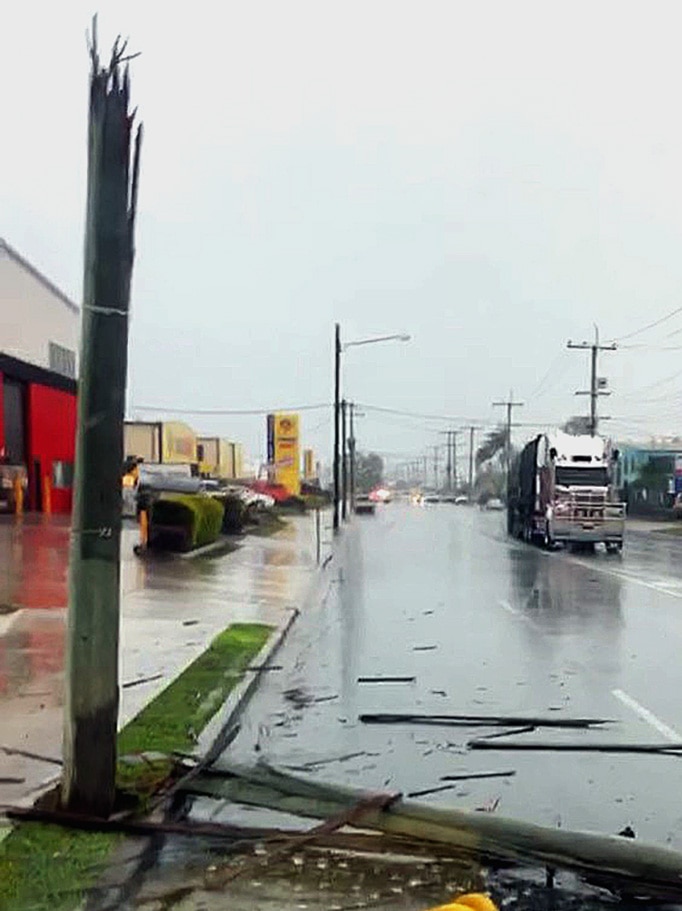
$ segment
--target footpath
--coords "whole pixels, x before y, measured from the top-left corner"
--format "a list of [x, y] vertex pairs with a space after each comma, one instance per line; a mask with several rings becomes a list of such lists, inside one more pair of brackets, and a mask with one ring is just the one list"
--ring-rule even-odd
[[[302, 609], [315, 588], [317, 577], [314, 516], [292, 517], [287, 527], [273, 537], [246, 536], [232, 539], [232, 552], [201, 555], [189, 560], [172, 556], [138, 559], [132, 551], [139, 535], [134, 525], [125, 526], [122, 540], [120, 662], [121, 697], [119, 723], [122, 728], [202, 654], [217, 635], [233, 623], [264, 624], [273, 628], [281, 627], [296, 609]], [[0, 805], [30, 804], [38, 790], [58, 774], [61, 748], [69, 525], [63, 518], [25, 517], [21, 522], [11, 518], [0, 522], [0, 793]], [[22, 753], [51, 758], [54, 763], [32, 758]]]

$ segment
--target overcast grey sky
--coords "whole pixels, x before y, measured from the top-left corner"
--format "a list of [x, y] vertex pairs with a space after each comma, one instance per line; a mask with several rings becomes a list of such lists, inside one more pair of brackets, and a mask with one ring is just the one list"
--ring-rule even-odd
[[[572, 393], [587, 382], [587, 355], [562, 351], [568, 338], [589, 338], [597, 321], [604, 339], [622, 337], [682, 305], [682, 136], [679, 2], [394, 2], [281, 2], [166, 4], [102, 0], [99, 6], [102, 45], [121, 31], [143, 55], [132, 64], [133, 95], [145, 125], [130, 354], [129, 403], [188, 408], [263, 408], [330, 401], [333, 321], [341, 321], [344, 339], [401, 331], [413, 334], [412, 343], [351, 350], [345, 361], [346, 393], [359, 401], [399, 410], [494, 421], [490, 402], [513, 392], [527, 402], [520, 421], [556, 423], [587, 405]], [[84, 36], [93, 8], [79, 0], [12, 4], [4, 10], [0, 74], [4, 91], [0, 233], [71, 295], [80, 300], [84, 201], [87, 61]], [[675, 346], [682, 345], [682, 313], [622, 343], [635, 346], [602, 357], [614, 393], [604, 408], [618, 437], [679, 432], [682, 374]], [[448, 424], [368, 412], [358, 428], [360, 446], [417, 454]], [[188, 419], [196, 428], [245, 440], [253, 453], [263, 446], [264, 418], [199, 417]], [[331, 441], [328, 414], [319, 410], [303, 416], [304, 436], [324, 457]]]

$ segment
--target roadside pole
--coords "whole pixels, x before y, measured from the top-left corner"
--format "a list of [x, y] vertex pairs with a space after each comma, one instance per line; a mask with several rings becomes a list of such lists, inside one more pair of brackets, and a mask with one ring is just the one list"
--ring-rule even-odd
[[581, 390], [574, 394], [579, 395], [588, 395], [590, 399], [590, 412], [589, 423], [591, 436], [596, 436], [598, 429], [597, 403], [600, 396], [607, 396], [611, 393], [602, 387], [598, 374], [598, 352], [603, 351], [616, 351], [618, 346], [614, 343], [604, 345], [600, 344], [598, 328], [595, 324], [595, 340], [593, 344], [585, 342], [577, 344], [571, 341], [567, 342], [567, 348], [579, 350], [590, 350], [591, 354], [590, 362], [591, 366], [590, 373], [590, 391]]
[[340, 387], [341, 357], [340, 324], [336, 322], [335, 327], [335, 372], [334, 395], [334, 444], [333, 467], [333, 529], [336, 533], [339, 528], [340, 473]]
[[506, 496], [509, 497], [511, 476], [511, 464], [512, 452], [511, 439], [512, 425], [513, 409], [517, 407], [522, 407], [525, 403], [513, 401], [513, 392], [510, 392], [509, 400], [503, 401], [493, 402], [493, 407], [506, 407], [506, 413], [505, 453], [506, 471]]
[[355, 405], [351, 402], [349, 405], [349, 444], [350, 466], [350, 510], [352, 515], [355, 511], [355, 456], [355, 443], [354, 420], [354, 415]]
[[347, 436], [347, 419], [346, 421], [347, 405], [345, 398], [341, 404], [342, 434], [342, 520], [346, 522], [347, 516], [348, 480]]
[[468, 427], [470, 436], [469, 439], [469, 472], [468, 476], [469, 492], [469, 496], [472, 496], [473, 492], [474, 462], [474, 436], [476, 427], [472, 425]]
[[320, 509], [318, 506], [315, 510], [316, 545], [316, 563], [319, 567], [321, 558], [321, 532]]
[[126, 44], [116, 41], [109, 64], [102, 66], [98, 57], [96, 23], [93, 19], [89, 109], [87, 194], [84, 279], [75, 480], [70, 551], [63, 748], [65, 752], [60, 802], [70, 810], [105, 816], [113, 809], [115, 789], [118, 677], [120, 539], [122, 504], [123, 425], [127, 363], [128, 321], [141, 135], [141, 126], [136, 133], [131, 164], [131, 137], [134, 115], [130, 113]]

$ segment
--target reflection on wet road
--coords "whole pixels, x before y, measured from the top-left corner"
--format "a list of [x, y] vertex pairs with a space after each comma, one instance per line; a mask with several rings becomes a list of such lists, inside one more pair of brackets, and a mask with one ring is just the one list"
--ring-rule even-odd
[[[682, 669], [678, 660], [682, 639], [682, 541], [659, 534], [631, 533], [623, 558], [597, 554], [546, 553], [505, 537], [502, 516], [444, 504], [422, 509], [392, 503], [373, 517], [357, 517], [340, 541], [331, 589], [325, 603], [299, 622], [286, 647], [285, 672], [270, 675], [252, 702], [236, 751], [251, 758], [256, 740], [269, 760], [302, 768], [324, 779], [375, 788], [390, 785], [407, 792], [439, 787], [442, 776], [468, 772], [515, 770], [514, 777], [460, 781], [455, 787], [423, 799], [474, 809], [499, 801], [499, 812], [544, 824], [616, 833], [631, 824], [640, 838], [682, 848], [682, 810], [676, 801], [682, 756], [467, 750], [468, 740], [492, 732], [492, 728], [362, 724], [358, 719], [362, 713], [382, 712], [541, 715], [555, 718], [585, 716], [613, 719], [615, 723], [593, 731], [541, 731], [515, 736], [534, 740], [635, 743], [682, 742]], [[414, 683], [358, 683], [358, 677], [384, 676], [415, 677]]]
[[[187, 559], [167, 555], [138, 560], [132, 549], [140, 534], [131, 523], [124, 526], [121, 549], [120, 679], [122, 683], [119, 724], [127, 722], [208, 646], [213, 637], [234, 622], [261, 622], [275, 626], [295, 608], [299, 608], [315, 575], [315, 547], [313, 519], [308, 516], [293, 519], [275, 538], [241, 537], [232, 553]], [[0, 523], [0, 745], [58, 758], [61, 748], [64, 648], [66, 611], [69, 525], [63, 517], [26, 516], [20, 523], [9, 517]], [[17, 783], [0, 783], [0, 803], [16, 802], [54, 772], [54, 766], [0, 753], [0, 778], [17, 778]]]

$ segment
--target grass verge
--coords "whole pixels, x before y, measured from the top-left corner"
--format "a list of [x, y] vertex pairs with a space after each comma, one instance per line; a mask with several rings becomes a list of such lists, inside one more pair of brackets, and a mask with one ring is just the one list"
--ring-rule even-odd
[[[217, 636], [206, 650], [119, 732], [118, 756], [134, 753], [188, 751], [193, 747], [199, 734], [241, 678], [246, 668], [266, 643], [273, 628], [260, 624], [234, 624]], [[40, 823], [21, 823], [0, 844], [0, 910], [11, 911], [67, 911], [78, 906], [85, 889], [94, 883], [122, 836], [116, 834], [79, 832]], [[142, 801], [168, 773], [169, 763], [164, 761], [131, 765], [119, 763], [119, 786], [125, 791], [135, 793]]]

